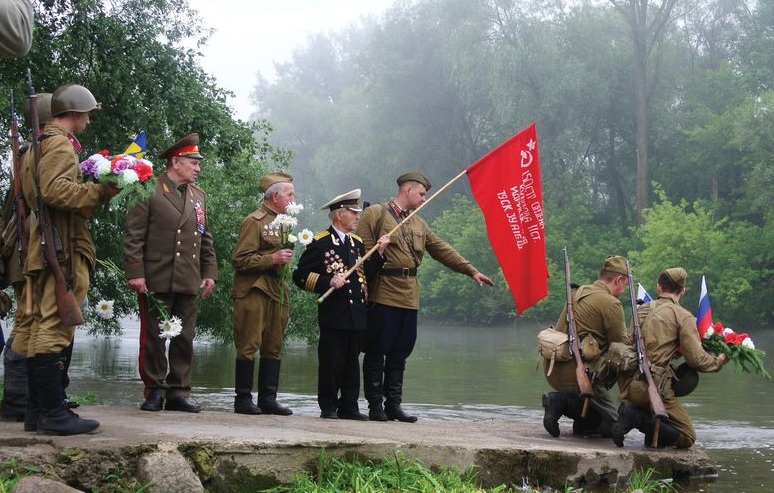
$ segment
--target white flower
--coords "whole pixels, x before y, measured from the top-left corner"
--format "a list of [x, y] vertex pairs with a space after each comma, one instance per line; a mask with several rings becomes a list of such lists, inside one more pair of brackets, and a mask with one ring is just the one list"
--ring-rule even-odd
[[176, 316], [172, 316], [171, 319], [163, 321], [160, 327], [160, 338], [170, 339], [174, 338], [182, 332], [182, 320]]
[[296, 218], [286, 214], [278, 214], [276, 218], [274, 219], [270, 225], [276, 228], [281, 227], [289, 227], [291, 228], [296, 226], [298, 222]]
[[705, 339], [709, 339], [715, 332], [714, 328], [715, 327], [712, 326], [708, 327], [703, 337]]
[[292, 234], [288, 234], [288, 242], [295, 244], [298, 240], [298, 239], [299, 238]]
[[755, 349], [754, 343], [753, 342], [750, 337], [746, 337], [742, 342], [741, 345], [749, 349]]
[[103, 319], [107, 320], [113, 317], [114, 311], [113, 313], [114, 301], [110, 300], [101, 299], [97, 304], [95, 308], [98, 316]]
[[119, 181], [119, 187], [122, 188], [129, 184], [139, 181], [139, 177], [135, 171], [131, 169], [125, 169], [120, 173], [118, 181]]
[[111, 163], [108, 159], [101, 155], [98, 154], [91, 157], [90, 159], [94, 159], [97, 167], [98, 176], [107, 176], [111, 171]]
[[142, 159], [137, 159], [137, 164], [143, 164], [147, 166], [152, 169], [153, 168], [153, 164], [151, 161], [141, 158]]
[[730, 328], [727, 327], [723, 329], [722, 334], [724, 337], [730, 334], [732, 334], [735, 332]]
[[299, 242], [304, 246], [308, 245], [312, 242], [314, 235], [312, 231], [308, 229], [303, 229], [299, 234]]
[[286, 210], [287, 214], [294, 216], [299, 214], [304, 208], [303, 204], [291, 203], [287, 205]]

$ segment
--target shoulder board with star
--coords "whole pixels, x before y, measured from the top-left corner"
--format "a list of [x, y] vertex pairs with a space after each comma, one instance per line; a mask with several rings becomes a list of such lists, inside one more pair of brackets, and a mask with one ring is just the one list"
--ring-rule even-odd
[[350, 236], [355, 240], [361, 243], [363, 243], [363, 242], [362, 238], [358, 235], [354, 233], [351, 233]]
[[251, 217], [255, 218], [256, 220], [260, 220], [266, 216], [268, 214], [267, 211], [262, 208], [255, 211], [251, 214]]
[[203, 194], [207, 193], [202, 188], [197, 185], [192, 183], [193, 184], [189, 184], [189, 186]]
[[326, 237], [330, 235], [330, 231], [326, 230], [324, 230], [315, 234], [313, 238], [315, 239], [313, 240], [319, 240]]

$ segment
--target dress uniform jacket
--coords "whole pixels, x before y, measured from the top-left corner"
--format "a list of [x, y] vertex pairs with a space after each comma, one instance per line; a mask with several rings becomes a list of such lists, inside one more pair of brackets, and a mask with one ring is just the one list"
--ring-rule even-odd
[[156, 190], [149, 200], [137, 204], [127, 215], [124, 239], [125, 271], [127, 279], [145, 278], [147, 287], [152, 292], [164, 293], [197, 294], [203, 278], [217, 279], [217, 266], [215, 252], [206, 214], [206, 193], [194, 184], [187, 185], [184, 198], [164, 172], [158, 179]]
[[[420, 216], [414, 215], [397, 231], [393, 234], [384, 254], [385, 260], [383, 269], [406, 269], [407, 275], [389, 275], [377, 276], [369, 286], [369, 301], [400, 308], [419, 309], [419, 283], [415, 272], [421, 263], [425, 252], [445, 266], [453, 271], [471, 276], [478, 272], [469, 261], [463, 257], [451, 246], [434, 233]], [[366, 250], [370, 250], [381, 235], [391, 231], [398, 223], [391, 211], [390, 204], [375, 204], [365, 209], [362, 213], [356, 233], [362, 238]], [[381, 219], [382, 223], [381, 231], [374, 231]]]
[[[354, 234], [350, 235], [348, 244], [342, 242], [334, 228], [330, 228], [317, 234], [302, 254], [293, 276], [294, 281], [299, 288], [322, 295], [329, 289], [332, 278], [339, 273], [343, 274], [353, 266], [365, 252], [364, 245], [360, 237]], [[360, 330], [366, 329], [366, 301], [367, 293], [366, 270], [370, 272], [382, 266], [383, 260], [380, 255], [376, 254], [369, 257], [361, 267], [348, 277], [348, 284], [334, 291], [320, 304], [318, 312], [318, 323], [321, 328]]]

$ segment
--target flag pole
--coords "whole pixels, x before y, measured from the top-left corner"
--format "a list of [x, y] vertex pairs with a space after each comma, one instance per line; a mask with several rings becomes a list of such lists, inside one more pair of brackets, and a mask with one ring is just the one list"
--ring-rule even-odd
[[[407, 221], [422, 209], [426, 205], [436, 198], [441, 193], [444, 191], [467, 173], [467, 168], [466, 168], [440, 188], [429, 198], [412, 211], [386, 234], [390, 236], [402, 226]], [[343, 277], [346, 279], [380, 247], [377, 241], [374, 246], [363, 256], [348, 270], [344, 273]], [[331, 286], [326, 292], [317, 299], [317, 303], [322, 303], [335, 289]], [[375, 241], [379, 240], [375, 237]]]

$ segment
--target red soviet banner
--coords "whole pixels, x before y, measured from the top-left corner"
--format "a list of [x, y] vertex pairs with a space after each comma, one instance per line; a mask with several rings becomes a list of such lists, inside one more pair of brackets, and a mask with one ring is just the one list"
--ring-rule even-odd
[[467, 174], [473, 194], [481, 209], [485, 219], [489, 239], [514, 299], [518, 315], [546, 296], [548, 272], [546, 258], [542, 192], [536, 129], [533, 123], [466, 168]]

